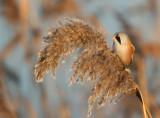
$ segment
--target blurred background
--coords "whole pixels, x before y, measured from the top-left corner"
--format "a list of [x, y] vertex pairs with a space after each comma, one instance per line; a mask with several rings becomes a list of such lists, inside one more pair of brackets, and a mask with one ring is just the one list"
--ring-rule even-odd
[[[91, 94], [91, 91], [93, 87], [93, 83], [75, 84], [68, 88], [69, 79], [72, 74], [69, 70], [74, 60], [74, 56], [78, 54], [76, 51], [72, 56], [68, 57], [66, 63], [60, 64], [56, 71], [56, 80], [52, 79], [50, 74], [45, 75], [43, 83], [36, 83], [34, 80], [34, 66], [35, 66], [38, 53], [45, 45], [43, 42], [43, 37], [47, 35], [48, 29], [57, 24], [57, 20], [67, 17], [80, 18], [97, 28], [101, 27], [105, 29], [107, 36], [106, 41], [108, 46], [111, 48], [113, 43], [111, 39], [114, 33], [121, 31], [126, 32], [130, 37], [136, 49], [134, 61], [130, 66], [133, 74], [133, 77], [138, 84], [142, 92], [144, 99], [154, 118], [160, 118], [160, 40], [160, 0], [131, 0], [133, 1], [125, 0], [51, 0], [0, 0], [0, 118], [78, 118], [87, 118], [88, 104], [87, 100]], [[140, 118], [143, 116], [140, 102], [135, 96], [127, 96], [119, 101], [117, 104], [110, 104], [107, 102], [105, 106], [99, 109], [94, 108], [92, 112], [91, 118]]]

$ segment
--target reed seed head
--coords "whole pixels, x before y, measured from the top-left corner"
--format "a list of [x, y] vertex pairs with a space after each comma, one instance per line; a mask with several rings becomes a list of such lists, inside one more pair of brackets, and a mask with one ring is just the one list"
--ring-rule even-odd
[[82, 82], [83, 84], [84, 79], [91, 80], [95, 80], [97, 81], [93, 89], [92, 95], [88, 99], [89, 106], [88, 115], [90, 117], [93, 106], [97, 99], [100, 99], [97, 105], [97, 109], [102, 106], [107, 102], [108, 97], [112, 98], [111, 103], [118, 93], [122, 95], [116, 100], [117, 101], [124, 96], [131, 94], [135, 94], [138, 86], [132, 79], [131, 71], [126, 70], [122, 62], [116, 54], [110, 51], [105, 42], [106, 35], [102, 29], [98, 30], [84, 22], [78, 19], [65, 19], [65, 22], [59, 21], [59, 26], [55, 28], [51, 28], [49, 31], [48, 36], [44, 37], [44, 42], [47, 43], [46, 47], [39, 54], [37, 63], [35, 67], [35, 80], [42, 83], [44, 74], [50, 70], [51, 68], [53, 76], [55, 76], [55, 69], [58, 65], [60, 58], [63, 57], [64, 62], [66, 57], [66, 56], [70, 54], [75, 50], [82, 49], [81, 53], [76, 59], [72, 66], [71, 70], [74, 72], [72, 77], [71, 77], [69, 85], [72, 85], [73, 82]]

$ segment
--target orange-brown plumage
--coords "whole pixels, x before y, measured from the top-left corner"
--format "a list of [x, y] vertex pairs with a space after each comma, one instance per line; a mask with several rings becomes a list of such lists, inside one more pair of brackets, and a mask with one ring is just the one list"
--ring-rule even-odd
[[114, 39], [113, 50], [120, 58], [122, 61], [124, 65], [128, 65], [132, 62], [135, 48], [134, 47], [131, 42], [127, 34], [126, 34], [122, 32], [119, 32], [115, 34], [112, 39]]

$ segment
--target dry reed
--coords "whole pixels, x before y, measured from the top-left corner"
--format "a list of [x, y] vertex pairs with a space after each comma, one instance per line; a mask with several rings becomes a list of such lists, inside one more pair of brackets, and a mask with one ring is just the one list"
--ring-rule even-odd
[[[160, 55], [158, 50], [160, 49], [159, 47], [159, 43], [157, 42], [152, 42], [158, 37], [154, 35], [153, 35], [151, 40], [148, 42], [145, 41], [146, 38], [144, 34], [143, 36], [143, 31], [139, 30], [141, 28], [137, 28], [131, 25], [127, 20], [124, 15], [117, 12], [117, 17], [120, 22], [127, 33], [128, 34], [129, 34], [136, 49], [135, 57], [134, 60], [134, 64], [133, 64], [130, 66], [132, 70], [133, 73], [137, 73], [134, 77], [137, 82], [139, 83], [139, 87], [141, 90], [145, 99], [145, 104], [153, 111], [154, 117], [159, 118], [160, 114], [160, 111], [156, 102], [157, 102], [155, 98], [153, 96], [153, 92], [149, 92], [147, 86], [149, 86], [151, 84], [149, 80], [148, 82], [146, 71], [147, 68], [145, 62], [145, 57], [147, 57], [149, 56], [156, 59], [159, 58]], [[155, 73], [152, 74], [152, 77], [153, 79], [156, 72], [155, 70], [150, 68], [150, 72], [151, 70]], [[156, 24], [153, 29], [156, 31], [158, 31], [157, 27], [156, 26], [155, 28]], [[156, 16], [155, 15], [154, 19], [157, 20]], [[137, 29], [139, 31], [137, 33]], [[153, 33], [149, 34], [152, 35], [152, 34]], [[154, 83], [153, 80], [152, 82]], [[136, 76], [137, 74], [137, 78]]]
[[3, 78], [2, 77], [2, 71], [0, 67], [0, 105], [1, 103], [0, 108], [0, 117], [4, 117], [7, 116], [13, 118], [17, 118], [17, 117], [15, 113], [13, 104], [9, 96], [9, 94], [4, 82]]
[[110, 51], [105, 42], [105, 32], [101, 29], [98, 30], [84, 22], [80, 20], [76, 19], [66, 19], [65, 22], [59, 21], [59, 26], [55, 28], [50, 29], [48, 36], [44, 37], [45, 38], [44, 42], [47, 44], [43, 50], [39, 54], [38, 61], [35, 67], [35, 80], [42, 83], [44, 74], [51, 69], [52, 75], [55, 76], [55, 69], [58, 65], [58, 63], [61, 58], [65, 61], [66, 56], [71, 53], [75, 50], [82, 49], [81, 53], [73, 64], [71, 69], [75, 71], [72, 77], [71, 77], [69, 85], [72, 85], [73, 82], [83, 82], [85, 78], [88, 80], [96, 80], [96, 83], [91, 95], [88, 100], [89, 104], [88, 117], [90, 116], [94, 104], [99, 97], [99, 101], [97, 107], [98, 108], [102, 106], [106, 103], [108, 98], [111, 97], [111, 103], [119, 93], [121, 96], [114, 102], [116, 102], [121, 98], [127, 95], [133, 94], [138, 97], [142, 104], [145, 118], [147, 118], [146, 111], [149, 117], [151, 116], [143, 101], [142, 95], [137, 84], [132, 80], [132, 76], [130, 71], [125, 67], [119, 58], [116, 54]]

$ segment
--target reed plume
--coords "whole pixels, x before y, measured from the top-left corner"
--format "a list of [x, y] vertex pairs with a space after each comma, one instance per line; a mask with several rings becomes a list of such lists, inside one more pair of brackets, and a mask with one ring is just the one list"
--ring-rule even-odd
[[108, 48], [105, 42], [106, 35], [102, 28], [98, 30], [84, 22], [78, 19], [65, 19], [65, 22], [59, 21], [59, 26], [55, 28], [50, 28], [48, 36], [44, 37], [44, 42], [47, 44], [44, 49], [40, 52], [38, 57], [38, 61], [35, 67], [35, 80], [42, 83], [44, 74], [51, 69], [52, 75], [55, 76], [55, 69], [58, 65], [58, 63], [61, 58], [65, 59], [67, 55], [72, 53], [75, 50], [82, 49], [81, 53], [73, 64], [71, 69], [74, 71], [73, 76], [71, 77], [69, 85], [72, 85], [73, 82], [83, 82], [85, 78], [88, 80], [96, 80], [96, 83], [91, 95], [88, 100], [89, 105], [88, 118], [91, 114], [94, 103], [99, 99], [97, 106], [97, 108], [101, 107], [106, 103], [108, 98], [111, 97], [111, 103], [119, 93], [121, 94], [119, 98], [114, 102], [116, 102], [121, 98], [127, 95], [133, 94], [137, 96], [141, 102], [143, 106], [144, 116], [147, 118], [146, 111], [151, 118], [151, 116], [143, 101], [142, 95], [137, 84], [133, 81], [131, 73], [123, 64], [119, 57]]

